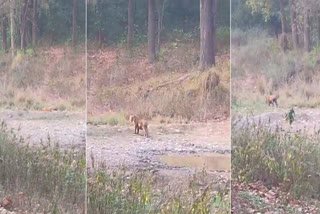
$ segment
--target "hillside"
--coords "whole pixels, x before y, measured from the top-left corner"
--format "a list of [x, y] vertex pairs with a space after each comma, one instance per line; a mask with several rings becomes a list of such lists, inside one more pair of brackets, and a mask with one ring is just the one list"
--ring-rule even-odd
[[[156, 63], [150, 64], [147, 62], [147, 58], [144, 52], [145, 48], [144, 45], [137, 46], [130, 55], [124, 48], [120, 46], [104, 48], [98, 51], [89, 49], [88, 54], [88, 109], [89, 121], [93, 122], [108, 123], [108, 120], [117, 120], [117, 123], [123, 123], [125, 114], [138, 114], [150, 119], [157, 119], [168, 122], [168, 120], [189, 120], [202, 121], [228, 117], [229, 113], [229, 93], [230, 83], [229, 62], [230, 58], [228, 54], [224, 54], [220, 53], [216, 58], [216, 66], [209, 71], [201, 73], [198, 69], [198, 44], [192, 40], [190, 41], [168, 42], [163, 45]], [[104, 117], [104, 121], [96, 121], [97, 115]]]
[[85, 55], [83, 47], [78, 47], [76, 52], [71, 51], [71, 47], [56, 46], [51, 47], [40, 47], [34, 50], [29, 48], [25, 53], [19, 51], [13, 59], [9, 55], [2, 55], [0, 58], [0, 86], [1, 90], [0, 97], [0, 108], [18, 109], [41, 110], [43, 107], [54, 106], [61, 110], [66, 110], [85, 109]]

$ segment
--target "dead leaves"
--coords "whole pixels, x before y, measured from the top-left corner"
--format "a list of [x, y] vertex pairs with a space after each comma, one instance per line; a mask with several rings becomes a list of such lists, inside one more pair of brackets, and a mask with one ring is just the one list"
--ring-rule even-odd
[[246, 184], [233, 182], [232, 187], [232, 213], [237, 213], [237, 210], [241, 210], [247, 213], [266, 213], [270, 214], [275, 213], [291, 213], [288, 211], [294, 211], [294, 213], [306, 213], [313, 214], [320, 213], [319, 201], [313, 201], [309, 199], [293, 200], [289, 200], [289, 193], [281, 191], [279, 187], [275, 187], [269, 188], [265, 187], [261, 182], [257, 182]]

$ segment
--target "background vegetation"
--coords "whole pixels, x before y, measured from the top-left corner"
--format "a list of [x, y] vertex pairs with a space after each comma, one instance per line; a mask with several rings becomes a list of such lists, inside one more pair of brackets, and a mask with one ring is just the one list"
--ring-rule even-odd
[[[98, 117], [109, 118], [108, 114], [118, 115], [116, 119], [120, 124], [126, 114], [137, 114], [149, 119], [160, 117], [172, 120], [205, 120], [229, 116], [229, 101], [230, 75], [229, 71], [230, 19], [228, 15], [231, 2], [217, 0], [216, 27], [216, 65], [205, 72], [199, 72], [200, 28], [199, 30], [200, 13], [199, 2], [193, 1], [156, 1], [156, 59], [154, 63], [149, 63], [147, 50], [148, 6], [145, 1], [133, 1], [134, 23], [133, 43], [128, 50], [127, 44], [128, 10], [128, 1], [93, 1], [88, 6], [88, 28], [89, 50], [88, 73], [88, 104], [89, 122], [96, 123], [109, 123], [105, 120], [98, 121]], [[114, 111], [125, 112], [120, 114], [108, 113]], [[159, 18], [162, 22], [159, 28]], [[107, 29], [115, 29], [111, 31]]]
[[85, 1], [54, 1], [50, 0], [44, 1], [35, 0], [17, 1], [2, 0], [0, 12], [1, 32], [0, 38], [1, 42], [0, 49], [0, 98], [1, 100], [0, 107], [5, 108], [21, 108], [39, 110], [44, 107], [53, 105], [61, 110], [68, 109], [75, 109], [84, 108], [85, 104], [85, 63], [84, 50], [85, 28]]
[[[232, 107], [235, 111], [248, 108], [260, 111], [264, 109], [264, 97], [268, 94], [280, 94], [280, 107], [286, 107], [296, 106], [314, 108], [319, 106], [318, 93], [320, 63], [319, 52], [320, 39], [319, 28], [319, 5], [314, 5], [312, 1], [308, 2], [295, 0], [290, 1], [243, 1], [234, 2], [233, 6], [232, 25], [233, 29], [232, 38], [232, 67], [233, 87]], [[283, 10], [281, 13], [280, 2], [282, 2]]]

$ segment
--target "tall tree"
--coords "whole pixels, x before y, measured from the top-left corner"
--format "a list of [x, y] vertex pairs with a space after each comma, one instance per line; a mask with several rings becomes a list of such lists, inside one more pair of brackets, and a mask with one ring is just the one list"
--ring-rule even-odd
[[77, 2], [76, 0], [72, 0], [72, 47], [74, 48], [76, 44], [76, 24], [77, 26], [76, 21], [76, 12]]
[[35, 46], [37, 41], [37, 0], [33, 0], [33, 6], [32, 21], [32, 45]]
[[134, 31], [134, 27], [133, 25], [134, 21], [133, 4], [133, 0], [128, 0], [128, 25], [127, 42], [127, 48], [130, 49], [132, 45], [133, 35]]
[[6, 16], [4, 15], [2, 19], [2, 24], [1, 22], [2, 28], [2, 34], [3, 46], [6, 54], [8, 50], [7, 37], [7, 32], [8, 20]]
[[318, 38], [318, 42], [320, 45], [320, 11], [319, 9], [317, 16], [317, 26]]
[[310, 14], [309, 8], [305, 7], [304, 10], [303, 18], [304, 22], [304, 47], [305, 51], [309, 52], [311, 50], [311, 46], [310, 29], [310, 21], [309, 12]]
[[281, 30], [282, 32], [280, 38], [280, 44], [282, 51], [286, 51], [288, 47], [288, 42], [286, 32], [286, 22], [284, 4], [283, 0], [279, 0], [280, 13], [281, 21]]
[[163, 26], [163, 22], [164, 12], [165, 8], [166, 0], [156, 0], [157, 2], [158, 21], [157, 32], [157, 43], [156, 47], [157, 51], [160, 51], [161, 39], [161, 33]]
[[10, 4], [10, 30], [11, 46], [11, 53], [13, 58], [15, 55], [15, 48], [14, 33], [15, 33], [14, 31], [15, 27], [14, 14], [15, 4], [15, 0], [9, 0], [11, 1]]
[[155, 48], [155, 0], [148, 0], [148, 59], [149, 63], [153, 63], [154, 62], [156, 57]]
[[23, 8], [21, 12], [21, 16], [20, 31], [20, 48], [23, 49], [25, 48], [25, 32], [27, 20], [27, 14], [29, 6], [29, 0], [24, 0], [24, 3]]
[[294, 49], [298, 49], [299, 42], [298, 35], [297, 24], [297, 20], [296, 9], [295, 0], [289, 0], [290, 10], [290, 17], [291, 25], [292, 37], [293, 45]]
[[203, 70], [209, 68], [213, 65], [215, 64], [215, 30], [216, 4], [216, 0], [200, 0], [200, 69]]

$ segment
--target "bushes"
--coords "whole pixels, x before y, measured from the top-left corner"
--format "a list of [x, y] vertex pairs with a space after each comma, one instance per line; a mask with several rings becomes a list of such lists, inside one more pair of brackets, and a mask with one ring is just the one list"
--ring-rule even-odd
[[[57, 106], [63, 103], [68, 103], [66, 106], [68, 110], [73, 109], [85, 108], [85, 76], [84, 59], [81, 54], [67, 52], [68, 48], [52, 48], [48, 50], [38, 50], [37, 54], [30, 48], [26, 52], [18, 51], [16, 56], [12, 59], [4, 57], [2, 59], [3, 67], [0, 66], [0, 73], [4, 74], [0, 76], [0, 98], [2, 101], [0, 104], [1, 107], [13, 108], [14, 107], [38, 110], [44, 106], [53, 105]], [[33, 102], [25, 102], [29, 100]]]
[[[50, 137], [48, 136], [48, 146], [40, 148], [31, 148], [24, 144], [24, 140], [13, 133], [8, 131], [3, 121], [0, 128], [0, 187], [5, 195], [16, 195], [20, 192], [23, 192], [25, 196], [25, 203], [18, 208], [25, 210], [30, 210], [35, 213], [42, 212], [65, 213], [63, 212], [78, 213], [84, 208], [85, 186], [86, 181], [85, 174], [85, 153], [81, 152], [76, 155], [72, 152], [65, 151], [61, 152], [58, 147], [50, 146]], [[34, 210], [36, 204], [41, 205]]]
[[[294, 105], [305, 107], [316, 107], [319, 103], [316, 98], [320, 96], [318, 88], [320, 77], [319, 73], [320, 67], [318, 63], [320, 59], [319, 54], [319, 50], [316, 48], [309, 53], [302, 53], [293, 50], [283, 53], [280, 49], [278, 40], [267, 34], [264, 30], [258, 29], [253, 29], [246, 32], [236, 29], [232, 35], [232, 62], [233, 94], [241, 101], [242, 98], [252, 102], [261, 102], [258, 100], [253, 100], [257, 95], [258, 91], [260, 97], [271, 92], [280, 94], [280, 107], [290, 107]], [[241, 78], [246, 81], [241, 83]], [[241, 94], [246, 92], [246, 96]], [[258, 90], [251, 90], [253, 88]]]
[[290, 192], [291, 197], [298, 198], [302, 196], [312, 196], [320, 198], [320, 185], [319, 181], [320, 177], [320, 148], [318, 144], [320, 138], [312, 138], [301, 136], [297, 134], [285, 134], [277, 130], [274, 133], [259, 124], [247, 125], [241, 129], [237, 129], [233, 128], [232, 145], [232, 174], [233, 178], [241, 182], [253, 182], [259, 180], [263, 182], [266, 186], [280, 186], [283, 191]]
[[201, 181], [201, 177], [194, 176], [189, 182], [188, 188], [182, 188], [177, 185], [171, 185], [159, 178], [158, 179], [148, 171], [122, 169], [115, 171], [109, 170], [108, 174], [103, 170], [98, 170], [92, 174], [88, 174], [88, 213], [142, 213], [167, 214], [171, 213], [180, 214], [188, 213], [192, 214], [201, 213], [205, 214], [214, 213], [229, 213], [230, 208], [229, 193], [229, 185], [225, 188], [221, 188], [214, 192], [213, 185], [214, 181], [204, 188], [200, 186]]

